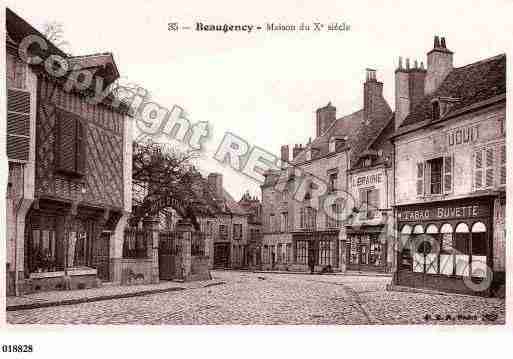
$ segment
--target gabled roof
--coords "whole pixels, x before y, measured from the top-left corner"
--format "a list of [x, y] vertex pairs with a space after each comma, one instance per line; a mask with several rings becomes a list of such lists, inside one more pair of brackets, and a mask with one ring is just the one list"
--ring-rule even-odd
[[315, 148], [318, 150], [317, 157], [325, 155], [329, 153], [329, 144], [330, 138], [337, 136], [338, 137], [348, 137], [348, 143], [352, 143], [352, 137], [356, 131], [360, 129], [364, 122], [364, 111], [362, 109], [334, 121], [332, 125], [326, 130], [324, 134], [316, 138], [302, 151], [293, 159], [292, 163], [295, 164], [301, 163], [306, 161], [306, 153], [309, 148]]
[[491, 99], [506, 92], [506, 58], [505, 53], [464, 66], [453, 69], [434, 93], [425, 96], [413, 110], [405, 119], [400, 128], [410, 126], [432, 118], [432, 109], [431, 100], [444, 97], [458, 99], [458, 101], [454, 102], [447, 113], [443, 116], [448, 116], [456, 111], [476, 103]]
[[21, 43], [21, 41], [30, 35], [45, 39], [48, 48], [44, 49], [37, 45], [29, 48], [32, 52], [44, 59], [51, 55], [57, 55], [68, 61], [68, 71], [97, 68], [101, 69], [101, 75], [107, 82], [105, 86], [115, 81], [120, 75], [111, 53], [102, 53], [78, 56], [71, 56], [67, 54], [50, 41], [45, 36], [26, 21], [7, 7], [6, 13], [7, 44], [10, 46]]

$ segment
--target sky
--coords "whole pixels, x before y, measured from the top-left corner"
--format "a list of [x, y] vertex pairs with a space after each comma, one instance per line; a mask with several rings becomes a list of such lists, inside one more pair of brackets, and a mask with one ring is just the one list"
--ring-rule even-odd
[[[175, 105], [183, 107], [192, 122], [208, 121], [214, 130], [206, 145], [206, 151], [198, 161], [198, 166], [203, 172], [223, 172], [225, 188], [238, 200], [246, 190], [260, 198], [260, 184], [215, 161], [212, 157], [227, 130], [251, 143], [279, 156], [282, 144], [306, 143], [314, 134], [315, 110], [331, 101], [340, 117], [362, 108], [365, 71], [368, 66], [377, 70], [377, 78], [384, 83], [384, 95], [390, 106], [394, 108], [394, 73], [399, 56], [425, 61], [426, 53], [433, 47], [433, 35], [445, 36], [448, 48], [454, 52], [454, 63], [456, 67], [509, 51], [511, 47], [513, 1], [364, 1], [240, 1], [151, 1], [123, 2], [88, 0], [86, 6], [67, 1], [7, 1], [7, 6], [41, 31], [45, 22], [56, 21], [62, 24], [73, 56], [107, 51], [112, 52], [122, 77], [145, 87], [152, 95], [153, 100], [170, 109]], [[196, 21], [208, 24], [284, 24], [344, 22], [352, 27], [348, 32], [283, 32], [231, 33], [185, 31], [168, 32], [168, 22], [178, 22], [182, 25], [195, 26]]]

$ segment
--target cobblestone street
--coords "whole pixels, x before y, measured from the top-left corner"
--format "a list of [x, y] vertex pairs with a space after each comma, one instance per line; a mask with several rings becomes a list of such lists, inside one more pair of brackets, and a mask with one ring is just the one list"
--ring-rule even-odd
[[[464, 296], [393, 292], [386, 291], [386, 286], [390, 281], [390, 277], [332, 275], [280, 274], [225, 271], [212, 271], [213, 278], [225, 282], [214, 286], [187, 289], [182, 291], [64, 306], [7, 312], [7, 321], [11, 324], [209, 324], [440, 324], [504, 324], [505, 310], [504, 300]], [[497, 320], [491, 322], [483, 320], [483, 316]], [[426, 315], [432, 316], [427, 322]], [[448, 315], [453, 319], [446, 319]]]

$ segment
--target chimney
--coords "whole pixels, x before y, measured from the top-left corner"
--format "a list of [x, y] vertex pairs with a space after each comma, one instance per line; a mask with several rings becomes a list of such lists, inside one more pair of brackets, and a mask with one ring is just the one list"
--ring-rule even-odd
[[399, 57], [398, 67], [395, 71], [395, 129], [397, 130], [409, 113], [411, 112], [424, 96], [424, 91], [426, 71], [422, 62], [419, 67], [418, 61], [415, 59], [413, 68], [410, 67], [410, 59], [406, 57], [405, 66], [404, 68], [403, 65], [402, 57]]
[[303, 150], [302, 145], [295, 144], [292, 152], [293, 157], [291, 158], [295, 159], [298, 154]]
[[317, 109], [316, 114], [316, 137], [321, 136], [331, 125], [336, 119], [336, 107], [332, 106], [330, 101], [326, 106], [321, 108]]
[[210, 173], [208, 176], [208, 183], [211, 189], [214, 193], [218, 200], [219, 199], [223, 197], [223, 178], [222, 174], [218, 173]]
[[289, 162], [289, 153], [290, 153], [288, 145], [282, 145], [281, 148], [281, 156], [282, 168], [288, 167], [287, 166]]
[[364, 84], [364, 109], [365, 121], [370, 120], [370, 118], [380, 105], [383, 100], [383, 83], [376, 80], [376, 70], [367, 68], [366, 71], [366, 80]]
[[427, 53], [427, 73], [425, 81], [425, 85], [424, 94], [431, 94], [438, 88], [445, 78], [453, 69], [453, 52], [447, 49], [446, 45], [446, 41], [443, 36], [440, 40], [438, 36], [434, 36], [434, 46], [432, 50]]

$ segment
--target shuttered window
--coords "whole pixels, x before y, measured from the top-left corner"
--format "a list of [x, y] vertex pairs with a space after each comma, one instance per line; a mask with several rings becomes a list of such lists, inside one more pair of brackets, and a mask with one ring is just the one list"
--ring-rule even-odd
[[417, 162], [417, 172], [416, 191], [418, 196], [420, 196], [424, 194], [424, 164], [423, 162], [419, 162], [418, 164]]
[[490, 147], [485, 150], [486, 156], [486, 160], [485, 158], [486, 164], [485, 177], [485, 185], [488, 189], [488, 187], [493, 187], [494, 183], [494, 147]]
[[480, 149], [474, 152], [474, 163], [475, 161], [474, 170], [474, 182], [475, 190], [478, 190], [483, 188], [483, 153], [482, 149]]
[[453, 158], [450, 156], [446, 156], [445, 158], [444, 156], [443, 171], [443, 179], [444, 193], [447, 193], [452, 192], [453, 182]]
[[29, 161], [30, 130], [30, 93], [22, 90], [8, 89], [7, 110], [7, 155], [9, 160]]
[[506, 145], [500, 145], [500, 174], [499, 185], [505, 185], [506, 183], [506, 175], [507, 171], [506, 164]]
[[69, 174], [84, 175], [86, 168], [86, 128], [80, 117], [65, 111], [59, 110], [57, 120], [57, 136], [56, 157], [58, 170]]

